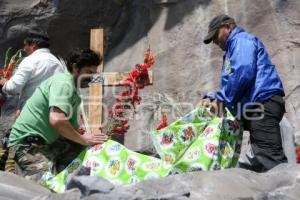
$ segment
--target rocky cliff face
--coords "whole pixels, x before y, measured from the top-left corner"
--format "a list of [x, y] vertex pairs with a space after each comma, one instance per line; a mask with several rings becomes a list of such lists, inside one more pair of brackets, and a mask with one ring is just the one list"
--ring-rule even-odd
[[[185, 110], [189, 110], [191, 106], [195, 105], [199, 98], [208, 91], [217, 90], [219, 83], [219, 74], [222, 57], [222, 51], [211, 45], [206, 46], [201, 42], [207, 30], [207, 24], [212, 17], [220, 13], [226, 13], [234, 17], [239, 24], [263, 40], [283, 80], [286, 92], [287, 110], [286, 115], [295, 128], [296, 140], [300, 141], [300, 133], [299, 120], [300, 104], [298, 100], [300, 96], [300, 81], [298, 77], [300, 72], [298, 56], [300, 43], [298, 36], [299, 32], [299, 13], [300, 3], [296, 0], [288, 1], [284, 0], [262, 1], [241, 1], [235, 2], [231, 1], [189, 0], [155, 0], [151, 1], [131, 0], [98, 1], [94, 0], [81, 1], [61, 0], [27, 0], [22, 2], [3, 0], [0, 4], [0, 46], [1, 66], [3, 63], [5, 50], [10, 46], [16, 49], [21, 47], [24, 34], [28, 29], [37, 28], [45, 30], [50, 34], [53, 52], [57, 55], [65, 56], [69, 50], [76, 47], [87, 48], [89, 44], [89, 29], [101, 26], [105, 28], [105, 71], [124, 71], [132, 68], [134, 64], [142, 60], [143, 52], [150, 44], [157, 57], [157, 63], [154, 69], [154, 85], [144, 91], [143, 96], [153, 98], [155, 92], [163, 93], [178, 103], [184, 103]], [[152, 116], [153, 107], [149, 114], [145, 114], [143, 119], [133, 121], [131, 130], [127, 137], [128, 145], [134, 148], [140, 145], [131, 141], [140, 141], [139, 138], [151, 129], [148, 122]], [[138, 108], [145, 113], [144, 106]]]
[[[295, 128], [296, 141], [300, 142], [300, 128], [298, 124], [300, 108], [298, 99], [300, 94], [298, 77], [300, 72], [299, 64], [299, 40], [297, 36], [299, 32], [299, 1], [287, 1], [283, 0], [269, 1], [227, 1], [191, 0], [179, 1], [153, 1], [152, 3], [143, 1], [136, 1], [133, 5], [135, 12], [132, 13], [133, 17], [130, 21], [132, 25], [119, 45], [111, 51], [107, 58], [106, 70], [113, 71], [129, 69], [136, 61], [141, 60], [142, 52], [149, 44], [157, 55], [157, 63], [154, 69], [154, 85], [145, 89], [144, 94], [149, 96], [156, 92], [165, 93], [174, 100], [180, 102], [189, 108], [189, 103], [195, 105], [199, 98], [208, 91], [218, 90], [221, 63], [223, 52], [213, 45], [203, 45], [202, 40], [206, 33], [209, 21], [217, 14], [226, 13], [234, 17], [239, 25], [243, 26], [246, 30], [258, 36], [264, 43], [283, 81], [286, 93], [286, 116]], [[147, 128], [142, 124], [138, 123], [137, 127], [144, 127], [133, 131], [128, 134], [130, 141], [140, 137]], [[137, 33], [144, 33], [143, 38]]]
[[[222, 59], [222, 52], [212, 45], [205, 46], [202, 42], [210, 19], [221, 13], [227, 13], [236, 19], [237, 23], [263, 40], [276, 67], [283, 81], [286, 92], [286, 105], [287, 111], [286, 115], [294, 127], [297, 139], [300, 143], [300, 127], [298, 122], [300, 118], [300, 81], [299, 77], [300, 71], [299, 63], [300, 41], [298, 36], [300, 31], [300, 3], [296, 0], [232, 1], [224, 0], [213, 1], [207, 0], [151, 0], [147, 1], [137, 0], [119, 0], [107, 1], [88, 0], [84, 1], [64, 0], [29, 0], [19, 1], [1, 0], [0, 5], [0, 64], [3, 64], [5, 48], [11, 46], [16, 49], [22, 47], [22, 38], [25, 31], [32, 28], [38, 28], [46, 30], [51, 37], [52, 49], [56, 55], [65, 56], [69, 50], [75, 47], [87, 48], [89, 44], [89, 29], [101, 26], [105, 28], [105, 71], [125, 71], [132, 68], [135, 63], [141, 62], [144, 50], [150, 45], [157, 56], [157, 63], [154, 69], [154, 85], [144, 90], [143, 96], [152, 98], [156, 92], [165, 94], [176, 102], [184, 103], [185, 110], [189, 110], [191, 105], [195, 105], [199, 98], [208, 91], [217, 90], [219, 83], [220, 67]], [[148, 122], [152, 116], [152, 110], [149, 114], [145, 114], [144, 119], [132, 122], [132, 127], [126, 141], [139, 141], [139, 137], [143, 136], [150, 128]], [[127, 144], [134, 148], [139, 144], [130, 142]], [[142, 105], [139, 110], [146, 110]]]
[[[9, 47], [13, 47], [16, 49], [22, 47], [24, 33], [31, 29], [40, 29], [48, 32], [51, 39], [51, 48], [56, 55], [64, 56], [68, 53], [70, 49], [78, 47], [83, 48], [89, 48], [89, 32], [91, 28], [102, 27], [106, 28], [107, 36], [107, 40], [106, 45], [111, 48], [111, 41], [119, 42], [121, 38], [126, 30], [128, 23], [129, 8], [127, 2], [115, 0], [111, 1], [107, 0], [106, 1], [88, 0], [83, 3], [82, 1], [60, 0], [32, 0], [18, 1], [2, 0], [0, 3], [0, 41], [1, 49], [0, 54], [2, 58], [6, 48]], [[3, 59], [0, 61], [2, 66]]]
[[[133, 68], [136, 63], [142, 62], [144, 51], [150, 45], [157, 58], [157, 63], [154, 67], [154, 84], [143, 90], [144, 103], [138, 107], [138, 113], [135, 120], [131, 120], [131, 128], [126, 137], [126, 144], [130, 149], [142, 151], [152, 151], [151, 139], [149, 137], [149, 132], [160, 117], [154, 112], [164, 110], [172, 120], [193, 107], [204, 93], [218, 89], [221, 63], [223, 52], [213, 45], [205, 45], [201, 42], [207, 31], [207, 25], [214, 16], [221, 13], [226, 13], [235, 18], [237, 22], [248, 31], [258, 36], [264, 43], [282, 79], [286, 92], [286, 116], [293, 125], [297, 142], [300, 143], [300, 78], [300, 38], [300, 2], [296, 0], [254, 0], [250, 1], [242, 0], [238, 1], [220, 0], [122, 0], [25, 0], [21, 1], [11, 0], [0, 0], [0, 64], [3, 65], [4, 55], [5, 50], [10, 46], [16, 49], [21, 48], [24, 34], [28, 29], [37, 28], [45, 30], [50, 34], [52, 50], [56, 55], [64, 56], [74, 47], [89, 48], [89, 29], [97, 27], [105, 27], [105, 71], [125, 71]], [[266, 175], [260, 176], [236, 169], [215, 173], [203, 173], [178, 176], [155, 182], [142, 183], [137, 186], [115, 190], [121, 194], [130, 191], [138, 197], [153, 199], [152, 193], [158, 194], [161, 198], [184, 199], [191, 197], [198, 199], [298, 199], [299, 178], [294, 174], [299, 174], [299, 167], [284, 167]], [[204, 187], [205, 184], [211, 181], [211, 176], [215, 177], [214, 183], [218, 184], [221, 179], [233, 184], [229, 189], [227, 183], [223, 185]], [[231, 193], [226, 196], [216, 196], [212, 191], [226, 186]], [[0, 131], [3, 132], [13, 117], [2, 116], [0, 124]], [[182, 184], [191, 179], [195, 181], [192, 192]], [[160, 189], [166, 184], [173, 185], [168, 193]], [[106, 104], [111, 105], [111, 93], [105, 97]], [[143, 189], [158, 185], [149, 194]], [[288, 172], [292, 174], [283, 177], [278, 175]], [[279, 177], [284, 178], [276, 181], [272, 181]], [[13, 110], [10, 103], [8, 110]], [[206, 197], [202, 196], [209, 191]], [[257, 186], [262, 180], [263, 184]], [[181, 184], [175, 186], [174, 182]]]

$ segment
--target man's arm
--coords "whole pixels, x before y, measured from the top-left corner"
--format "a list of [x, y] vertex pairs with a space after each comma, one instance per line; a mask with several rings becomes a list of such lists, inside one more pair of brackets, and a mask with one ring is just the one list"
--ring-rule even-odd
[[101, 144], [107, 140], [107, 136], [101, 133], [99, 134], [86, 133], [82, 135], [74, 129], [66, 116], [66, 114], [58, 108], [53, 106], [50, 110], [49, 117], [49, 121], [51, 126], [52, 126], [56, 129], [59, 134], [68, 139], [80, 144], [85, 145], [90, 145]]

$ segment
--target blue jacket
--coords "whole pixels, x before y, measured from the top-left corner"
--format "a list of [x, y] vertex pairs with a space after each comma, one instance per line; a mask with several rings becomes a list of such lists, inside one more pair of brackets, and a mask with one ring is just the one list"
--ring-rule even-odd
[[216, 99], [223, 102], [229, 109], [235, 112], [239, 102], [242, 107], [246, 103], [260, 102], [262, 103], [266, 101], [276, 94], [280, 94], [284, 96], [284, 91], [283, 86], [275, 67], [270, 60], [266, 50], [262, 42], [254, 36], [246, 32], [240, 27], [237, 26], [231, 33], [225, 44], [226, 52], [223, 58], [223, 62], [221, 76], [221, 82], [220, 91], [213, 93], [209, 93], [207, 96], [212, 99]]

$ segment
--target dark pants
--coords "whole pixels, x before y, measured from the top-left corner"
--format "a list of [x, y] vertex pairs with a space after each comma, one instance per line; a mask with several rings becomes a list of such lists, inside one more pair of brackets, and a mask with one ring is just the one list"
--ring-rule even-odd
[[[251, 161], [251, 165], [240, 163], [240, 167], [243, 168], [258, 172], [263, 172], [267, 171], [272, 168], [281, 163], [286, 163], [287, 161], [282, 145], [282, 141], [279, 124], [285, 112], [285, 103], [281, 95], [275, 95], [270, 99], [263, 103], [263, 110], [261, 113], [260, 111], [248, 113], [246, 116], [253, 118], [251, 119], [243, 119], [245, 128], [245, 130], [249, 130], [250, 134], [250, 142], [254, 157]], [[253, 119], [254, 117], [258, 117], [262, 115], [263, 113], [263, 119]]]

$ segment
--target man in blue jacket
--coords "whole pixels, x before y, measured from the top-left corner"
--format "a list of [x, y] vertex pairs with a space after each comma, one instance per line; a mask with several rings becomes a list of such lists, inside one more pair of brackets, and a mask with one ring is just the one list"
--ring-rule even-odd
[[282, 83], [276, 70], [270, 59], [262, 42], [254, 36], [244, 31], [244, 29], [236, 25], [235, 20], [227, 15], [220, 15], [212, 19], [209, 25], [208, 33], [204, 40], [204, 44], [208, 44], [212, 41], [224, 51], [223, 62], [221, 76], [221, 83], [220, 90], [214, 93], [210, 93], [200, 102], [203, 106], [212, 103], [219, 109], [223, 105], [230, 109], [239, 118], [243, 120], [245, 129], [249, 130], [251, 146], [254, 154], [254, 159], [251, 165], [240, 164], [241, 167], [258, 172], [263, 172], [268, 170], [281, 163], [288, 162], [283, 151], [279, 124], [285, 112], [285, 105], [283, 97], [285, 95]]

